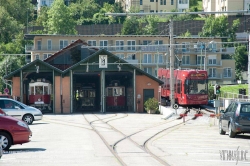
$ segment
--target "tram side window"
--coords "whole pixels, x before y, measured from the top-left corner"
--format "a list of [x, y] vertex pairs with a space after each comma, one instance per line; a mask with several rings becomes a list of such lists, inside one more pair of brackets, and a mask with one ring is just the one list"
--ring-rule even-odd
[[34, 87], [32, 87], [34, 86], [30, 87], [30, 95], [34, 95]]
[[114, 88], [114, 96], [120, 96], [119, 92], [119, 88]]
[[177, 93], [181, 93], [181, 80], [177, 80]]
[[47, 95], [48, 93], [48, 87], [46, 86], [44, 86], [44, 94]]
[[108, 88], [107, 92], [107, 96], [113, 96], [112, 93], [112, 88]]

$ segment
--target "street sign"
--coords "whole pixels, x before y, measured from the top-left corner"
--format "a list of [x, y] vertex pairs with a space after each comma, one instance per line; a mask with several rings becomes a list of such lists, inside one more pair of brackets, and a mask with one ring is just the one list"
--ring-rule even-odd
[[7, 88], [5, 88], [4, 91], [4, 93], [8, 94], [9, 93], [9, 89]]

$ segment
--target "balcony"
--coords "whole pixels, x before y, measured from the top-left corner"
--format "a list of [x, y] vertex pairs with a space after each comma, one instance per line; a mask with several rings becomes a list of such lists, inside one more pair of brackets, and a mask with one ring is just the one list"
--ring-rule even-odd
[[217, 73], [213, 75], [210, 75], [209, 73], [208, 78], [208, 79], [212, 79], [210, 80], [217, 79], [222, 79], [222, 73]]
[[[110, 52], [147, 52], [162, 52], [166, 53], [168, 50], [168, 45], [164, 44], [165, 45], [133, 45], [115, 46], [92, 46], [90, 47], [95, 47], [100, 49], [104, 49]], [[26, 45], [25, 47], [25, 51], [28, 52], [33, 52], [31, 51], [40, 52], [38, 51], [45, 52], [43, 51], [50, 52], [58, 52], [56, 51], [61, 50], [59, 47], [59, 45], [50, 45], [52, 46], [44, 45], [37, 46], [31, 45]]]
[[235, 52], [235, 47], [228, 47], [226, 48], [208, 48], [204, 49], [198, 48], [176, 48], [175, 51], [176, 54], [204, 54], [202, 55], [209, 54], [234, 54]]
[[57, 52], [57, 51], [62, 49], [58, 48], [60, 47], [55, 45], [50, 46], [46, 45], [37, 46], [31, 45], [27, 45], [25, 46], [25, 50], [26, 54], [28, 52], [36, 51], [37, 52], [41, 52], [39, 51], [44, 52], [44, 51], [48, 52]]

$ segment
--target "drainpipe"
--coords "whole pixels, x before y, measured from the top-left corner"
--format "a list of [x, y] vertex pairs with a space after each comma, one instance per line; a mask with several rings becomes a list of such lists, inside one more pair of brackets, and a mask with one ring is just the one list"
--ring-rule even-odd
[[61, 101], [60, 99], [61, 107], [61, 114], [63, 114], [63, 108], [62, 95], [62, 75], [61, 73], [60, 84], [60, 97]]

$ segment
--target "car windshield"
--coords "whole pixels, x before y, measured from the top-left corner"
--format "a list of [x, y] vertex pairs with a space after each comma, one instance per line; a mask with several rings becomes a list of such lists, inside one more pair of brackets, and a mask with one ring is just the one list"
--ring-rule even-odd
[[185, 81], [185, 93], [188, 94], [208, 94], [208, 87], [207, 80], [201, 80], [193, 79], [189, 79]]

